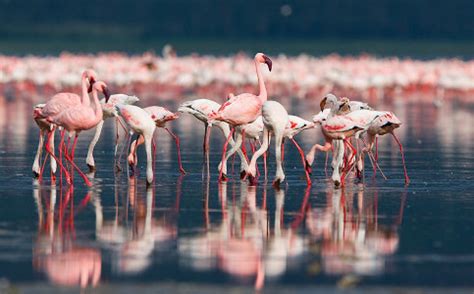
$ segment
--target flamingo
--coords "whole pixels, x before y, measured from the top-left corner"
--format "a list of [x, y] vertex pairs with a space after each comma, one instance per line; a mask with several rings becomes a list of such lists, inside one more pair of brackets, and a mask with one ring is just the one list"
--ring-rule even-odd
[[[223, 161], [220, 162], [218, 166], [218, 170], [222, 170], [222, 176], [227, 179], [227, 161], [235, 152], [242, 151], [241, 147], [243, 142], [243, 134], [250, 139], [260, 142], [260, 135], [263, 131], [264, 125], [262, 116], [259, 116], [255, 121], [249, 124], [241, 125], [236, 127], [236, 134], [235, 143], [227, 153]], [[248, 165], [246, 157], [241, 161], [241, 165], [240, 176], [242, 180], [245, 177], [246, 173], [245, 171]], [[266, 174], [266, 163], [265, 165], [265, 176]]]
[[[256, 120], [260, 114], [263, 105], [267, 100], [267, 93], [263, 78], [259, 64], [262, 63], [266, 63], [270, 72], [272, 69], [272, 60], [263, 53], [257, 53], [254, 58], [254, 62], [258, 79], [259, 91], [258, 95], [248, 93], [244, 93], [236, 96], [233, 96], [221, 106], [217, 112], [213, 112], [208, 116], [212, 124], [215, 120], [227, 122], [232, 127], [233, 127], [223, 147], [222, 158], [221, 162], [225, 160], [227, 147], [234, 131], [236, 126], [248, 124]], [[219, 173], [219, 180], [226, 180], [222, 176], [223, 172], [222, 167]], [[244, 133], [242, 135], [244, 138]]]
[[117, 104], [116, 108], [119, 114], [125, 122], [129, 127], [131, 134], [136, 132], [139, 136], [143, 136], [147, 157], [147, 170], [146, 168], [147, 185], [152, 185], [154, 177], [153, 166], [153, 159], [152, 148], [153, 134], [156, 128], [156, 124], [149, 113], [144, 109], [134, 105], [125, 105]]
[[[304, 152], [297, 142], [293, 137], [303, 131], [307, 129], [313, 128], [315, 127], [315, 123], [306, 120], [300, 117], [293, 115], [288, 115], [289, 123], [286, 127], [284, 133], [284, 137], [290, 139], [297, 149], [300, 154], [304, 168], [306, 165], [306, 162]], [[309, 173], [307, 169], [305, 168], [305, 173], [307, 184], [311, 186], [311, 181]], [[282, 147], [285, 145], [283, 143]], [[283, 154], [284, 157], [284, 151]]]
[[[187, 174], [182, 165], [180, 150], [180, 141], [178, 136], [173, 133], [170, 129], [165, 126], [166, 122], [174, 120], [179, 117], [179, 113], [174, 113], [163, 107], [155, 106], [145, 107], [144, 109], [151, 117], [155, 122], [157, 128], [164, 128], [170, 135], [174, 140], [177, 148], [179, 171], [180, 169], [181, 174]], [[128, 157], [128, 161], [130, 165], [137, 166], [136, 148], [144, 142], [143, 136], [139, 136], [139, 138], [131, 143], [131, 149]]]
[[135, 96], [131, 96], [123, 94], [115, 94], [111, 96], [106, 104], [104, 99], [100, 100], [101, 105], [103, 113], [103, 120], [99, 122], [96, 128], [96, 131], [92, 140], [89, 145], [88, 150], [86, 161], [87, 166], [89, 167], [89, 171], [92, 172], [96, 170], [95, 162], [93, 154], [94, 149], [100, 137], [102, 131], [103, 125], [106, 119], [116, 117], [116, 132], [115, 152], [115, 156], [117, 152], [118, 134], [118, 124], [124, 127], [118, 116], [117, 110], [115, 109], [115, 105], [120, 104], [134, 104], [138, 102], [139, 98]]
[[[48, 133], [47, 138], [46, 148], [48, 152], [54, 158], [54, 132], [55, 126], [51, 125], [47, 120], [48, 117], [55, 116], [65, 109], [84, 103], [89, 103], [89, 94], [92, 90], [92, 86], [97, 78], [97, 74], [92, 69], [87, 69], [82, 74], [82, 97], [79, 96], [73, 93], [64, 93], [66, 92], [55, 94], [47, 103], [35, 105], [33, 117], [40, 129], [40, 137], [37, 151], [32, 168], [34, 177], [40, 177], [42, 173], [40, 169], [39, 161], [41, 157], [44, 134]], [[56, 170], [56, 160], [51, 160], [51, 171], [52, 177], [54, 180], [54, 174]], [[48, 151], [48, 147], [51, 149]]]
[[282, 148], [281, 148], [286, 129], [289, 122], [288, 114], [285, 108], [279, 103], [275, 101], [266, 101], [263, 105], [262, 110], [263, 124], [264, 122], [263, 140], [262, 144], [258, 150], [253, 155], [249, 164], [247, 174], [251, 183], [255, 184], [256, 166], [256, 162], [261, 155], [266, 152], [269, 146], [270, 137], [273, 133], [275, 137], [275, 152], [277, 165], [275, 178], [273, 182], [274, 187], [278, 187], [283, 180], [284, 182], [285, 176], [282, 165]]
[[[377, 137], [382, 136], [386, 134], [391, 134], [398, 145], [401, 153], [405, 180], [405, 184], [408, 185], [410, 181], [407, 172], [402, 144], [394, 133], [394, 130], [400, 127], [401, 121], [396, 117], [394, 113], [388, 111], [381, 115], [372, 122], [367, 130], [366, 134], [367, 138], [367, 146], [363, 150], [363, 152], [370, 152], [373, 148], [374, 144], [377, 144]], [[357, 166], [356, 167], [359, 172], [363, 172], [363, 155], [360, 153]], [[375, 172], [375, 165], [374, 170]]]
[[[307, 169], [310, 167], [314, 160], [316, 150], [326, 152], [331, 149], [333, 140], [342, 140], [344, 145], [345, 145], [351, 149], [353, 155], [349, 162], [351, 162], [357, 151], [347, 139], [351, 137], [361, 130], [367, 130], [373, 120], [382, 114], [381, 112], [366, 110], [357, 110], [344, 115], [335, 115], [340, 109], [344, 107], [344, 103], [341, 103], [333, 94], [327, 94], [320, 103], [321, 111], [327, 106], [331, 107], [328, 117], [324, 122], [323, 120], [321, 126], [325, 140], [325, 145], [314, 144], [306, 156]], [[334, 182], [336, 186], [340, 185], [340, 181], [336, 180]]]
[[70, 157], [66, 153], [66, 158], [77, 171], [84, 180], [87, 186], [91, 186], [92, 185], [85, 175], [77, 166], [74, 162], [74, 153], [80, 131], [88, 130], [96, 126], [103, 119], [103, 115], [97, 92], [103, 93], [107, 103], [109, 96], [107, 86], [104, 82], [99, 81], [94, 83], [92, 92], [94, 107], [93, 109], [90, 105], [90, 101], [85, 102], [67, 109], [54, 116], [47, 117], [48, 122], [64, 128], [61, 138], [62, 143], [64, 140], [64, 130], [68, 131], [70, 139], [74, 134], [74, 141], [71, 150]]
[[[192, 115], [199, 120], [204, 123], [205, 128], [205, 132], [203, 142], [203, 162], [207, 162], [208, 166], [209, 164], [209, 141], [210, 131], [208, 128], [209, 126], [214, 126], [220, 129], [223, 134], [225, 138], [228, 138], [230, 133], [230, 128], [228, 124], [224, 122], [218, 121], [214, 121], [211, 125], [208, 116], [213, 112], [217, 112], [221, 106], [220, 104], [214, 101], [207, 99], [198, 99], [182, 103], [178, 109], [178, 112], [191, 114]], [[243, 163], [245, 168], [246, 161], [243, 152], [239, 149], [236, 150], [241, 160], [241, 163]], [[234, 140], [231, 137], [229, 143], [233, 147], [235, 144]]]

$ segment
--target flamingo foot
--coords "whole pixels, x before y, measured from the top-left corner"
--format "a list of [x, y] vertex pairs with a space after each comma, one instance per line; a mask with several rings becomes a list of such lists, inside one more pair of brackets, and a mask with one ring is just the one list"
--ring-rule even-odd
[[240, 178], [241, 180], [245, 180], [245, 179], [247, 176], [247, 174], [245, 170], [242, 170], [240, 173]]
[[341, 186], [341, 182], [339, 180], [335, 180], [334, 183], [335, 188], [339, 188]]
[[180, 167], [179, 170], [182, 175], [185, 175], [186, 173], [186, 172], [183, 167]]
[[33, 172], [33, 178], [37, 179], [41, 176], [40, 175], [38, 172], [34, 171]]
[[89, 168], [89, 172], [95, 172], [96, 171], [96, 167], [93, 165], [87, 164], [88, 168]]
[[249, 185], [252, 186], [256, 186], [258, 182], [257, 177], [250, 175], [252, 174], [247, 174], [248, 179], [249, 181]]
[[307, 173], [310, 175], [312, 174], [312, 168], [308, 161], [306, 159], [305, 164], [305, 166], [304, 167]]
[[56, 182], [56, 175], [55, 174], [51, 172], [51, 182], [54, 183]]
[[272, 185], [274, 188], [279, 190], [280, 188], [281, 180], [279, 179], [277, 179], [273, 181]]
[[115, 170], [117, 173], [122, 171], [122, 169], [120, 165], [118, 164], [115, 165]]
[[223, 172], [219, 178], [219, 182], [227, 182], [228, 180], [228, 176], [225, 174]]

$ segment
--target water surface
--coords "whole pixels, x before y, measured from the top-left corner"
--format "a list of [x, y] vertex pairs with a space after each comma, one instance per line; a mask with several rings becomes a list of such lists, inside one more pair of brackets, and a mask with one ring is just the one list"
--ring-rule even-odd
[[[208, 182], [201, 174], [203, 125], [186, 114], [170, 125], [181, 138], [183, 164], [188, 173], [181, 177], [178, 171], [174, 143], [164, 130], [159, 130], [157, 137], [156, 184], [146, 188], [143, 149], [139, 154], [140, 175], [129, 179], [127, 172], [115, 173], [113, 166], [114, 123], [108, 120], [95, 154], [98, 169], [93, 178], [94, 187], [87, 189], [76, 175], [74, 187], [51, 186], [49, 176], [40, 184], [31, 178], [31, 166], [37, 142], [38, 129], [30, 117], [31, 105], [23, 100], [3, 100], [3, 115], [0, 121], [0, 192], [2, 203], [0, 207], [0, 287], [32, 290], [31, 284], [49, 288], [97, 284], [99, 290], [139, 286], [188, 291], [218, 291], [224, 286], [242, 290], [257, 287], [282, 291], [294, 288], [304, 291], [315, 288], [328, 290], [351, 287], [362, 289], [431, 287], [474, 288], [474, 258], [474, 202], [472, 197], [474, 161], [473, 154], [474, 123], [472, 106], [448, 104], [438, 108], [430, 104], [379, 104], [376, 108], [393, 110], [404, 123], [397, 133], [404, 145], [411, 184], [405, 188], [398, 147], [390, 137], [381, 137], [379, 149], [380, 165], [389, 179], [373, 178], [369, 169], [362, 184], [349, 178], [345, 188], [336, 190], [326, 178], [323, 154], [317, 157], [313, 175], [314, 185], [307, 189], [297, 150], [287, 142], [285, 169], [287, 181], [279, 191], [261, 181], [256, 188], [238, 180], [238, 158], [235, 163], [235, 175], [228, 183], [218, 184], [216, 168], [223, 140], [219, 131], [213, 131], [211, 142], [211, 177]], [[317, 109], [317, 103], [288, 100], [283, 103], [293, 113], [309, 119]], [[93, 134], [91, 130], [81, 135], [76, 154], [79, 165], [85, 170], [86, 147]], [[296, 137], [306, 151], [313, 142], [323, 142], [319, 130], [310, 130]], [[274, 171], [274, 151], [270, 155], [270, 181]]]

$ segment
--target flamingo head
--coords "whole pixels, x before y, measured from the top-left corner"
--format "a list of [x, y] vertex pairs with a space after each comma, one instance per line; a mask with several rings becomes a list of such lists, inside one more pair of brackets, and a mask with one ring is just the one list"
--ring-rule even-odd
[[350, 102], [349, 98], [345, 97], [343, 97], [339, 102], [339, 108], [338, 110], [339, 114], [346, 114], [350, 112], [351, 112]]
[[269, 71], [273, 70], [272, 69], [272, 61], [269, 57], [262, 53], [257, 53], [255, 56], [255, 60], [260, 63], [264, 63], [267, 64]]
[[93, 86], [96, 91], [103, 93], [103, 94], [105, 97], [105, 103], [107, 103], [110, 97], [110, 96], [107, 85], [104, 82], [100, 81], [96, 81]]
[[97, 81], [97, 74], [94, 70], [90, 69], [88, 69], [83, 72], [83, 78], [87, 79], [88, 83], [89, 83], [88, 92], [91, 93], [93, 88], [93, 84]]
[[322, 99], [320, 103], [320, 108], [322, 112], [328, 105], [329, 108], [333, 108], [334, 106], [338, 105], [338, 101], [336, 96], [333, 94], [329, 93]]

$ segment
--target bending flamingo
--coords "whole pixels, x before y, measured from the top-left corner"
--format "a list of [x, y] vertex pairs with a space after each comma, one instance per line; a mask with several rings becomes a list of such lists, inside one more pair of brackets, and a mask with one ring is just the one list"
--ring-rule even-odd
[[262, 111], [263, 122], [264, 124], [263, 141], [261, 146], [253, 155], [248, 167], [247, 174], [251, 183], [255, 185], [256, 167], [256, 162], [261, 155], [266, 152], [269, 146], [270, 137], [273, 133], [275, 137], [275, 153], [277, 165], [275, 178], [272, 184], [276, 187], [279, 187], [280, 183], [284, 181], [285, 177], [282, 161], [282, 148], [281, 148], [286, 129], [289, 122], [288, 114], [285, 108], [279, 103], [275, 101], [267, 101], [263, 104]]
[[[259, 64], [262, 63], [266, 63], [270, 72], [272, 68], [272, 60], [262, 53], [256, 53], [254, 60], [259, 88], [259, 94], [257, 95], [246, 93], [235, 96], [233, 96], [221, 106], [217, 112], [212, 112], [209, 116], [210, 122], [217, 120], [227, 122], [232, 127], [233, 127], [224, 145], [222, 155], [222, 161], [226, 160], [225, 159], [227, 147], [231, 137], [235, 130], [235, 127], [251, 123], [257, 119], [261, 112], [263, 104], [267, 101], [267, 93], [263, 78]], [[225, 180], [222, 175], [222, 167], [219, 173], [219, 180]], [[245, 134], [242, 132], [243, 140], [245, 139]]]
[[[176, 145], [178, 157], [178, 161], [179, 169], [182, 174], [186, 173], [182, 165], [180, 150], [180, 141], [178, 136], [173, 133], [170, 129], [166, 127], [166, 122], [174, 120], [180, 116], [176, 113], [174, 113], [163, 107], [155, 106], [151, 106], [143, 109], [148, 112], [158, 128], [164, 128], [170, 135], [174, 140]], [[143, 144], [144, 140], [143, 136], [139, 136], [139, 138], [131, 143], [131, 149], [128, 158], [128, 164], [136, 166], [137, 164], [136, 149], [139, 145]]]
[[[93, 154], [94, 149], [100, 137], [102, 131], [103, 125], [106, 119], [116, 117], [116, 138], [114, 152], [116, 156], [117, 151], [118, 137], [118, 124], [123, 125], [118, 116], [117, 109], [116, 111], [115, 106], [119, 104], [124, 104], [128, 105], [134, 104], [139, 101], [139, 98], [135, 96], [131, 96], [123, 94], [115, 94], [111, 96], [106, 104], [104, 99], [100, 100], [101, 105], [103, 113], [103, 120], [97, 125], [95, 134], [88, 148], [86, 163], [89, 168], [89, 171], [92, 172], [96, 170], [95, 162]], [[128, 132], [125, 133], [128, 135]]]
[[131, 105], [122, 105], [118, 104], [120, 105], [116, 105], [116, 109], [125, 122], [129, 127], [131, 133], [135, 133], [139, 136], [143, 136], [147, 157], [147, 170], [146, 168], [147, 185], [152, 185], [154, 177], [153, 164], [153, 155], [152, 151], [153, 137], [154, 132], [156, 128], [156, 124], [149, 113], [145, 110], [137, 106]]
[[[189, 101], [182, 103], [178, 110], [179, 112], [184, 113], [188, 113], [192, 115], [199, 120], [204, 123], [205, 128], [205, 132], [203, 142], [203, 162], [206, 162], [209, 170], [209, 143], [210, 131], [208, 128], [209, 126], [215, 126], [221, 130], [225, 138], [228, 138], [230, 133], [230, 128], [228, 124], [224, 122], [218, 121], [214, 121], [211, 125], [208, 116], [212, 113], [218, 111], [221, 105], [214, 101], [207, 99], [197, 99], [195, 100]], [[246, 166], [246, 162], [245, 157], [242, 151], [238, 148], [237, 152], [241, 160], [241, 163], [245, 163], [244, 169]], [[235, 144], [234, 140], [231, 137], [229, 143], [233, 147]]]

